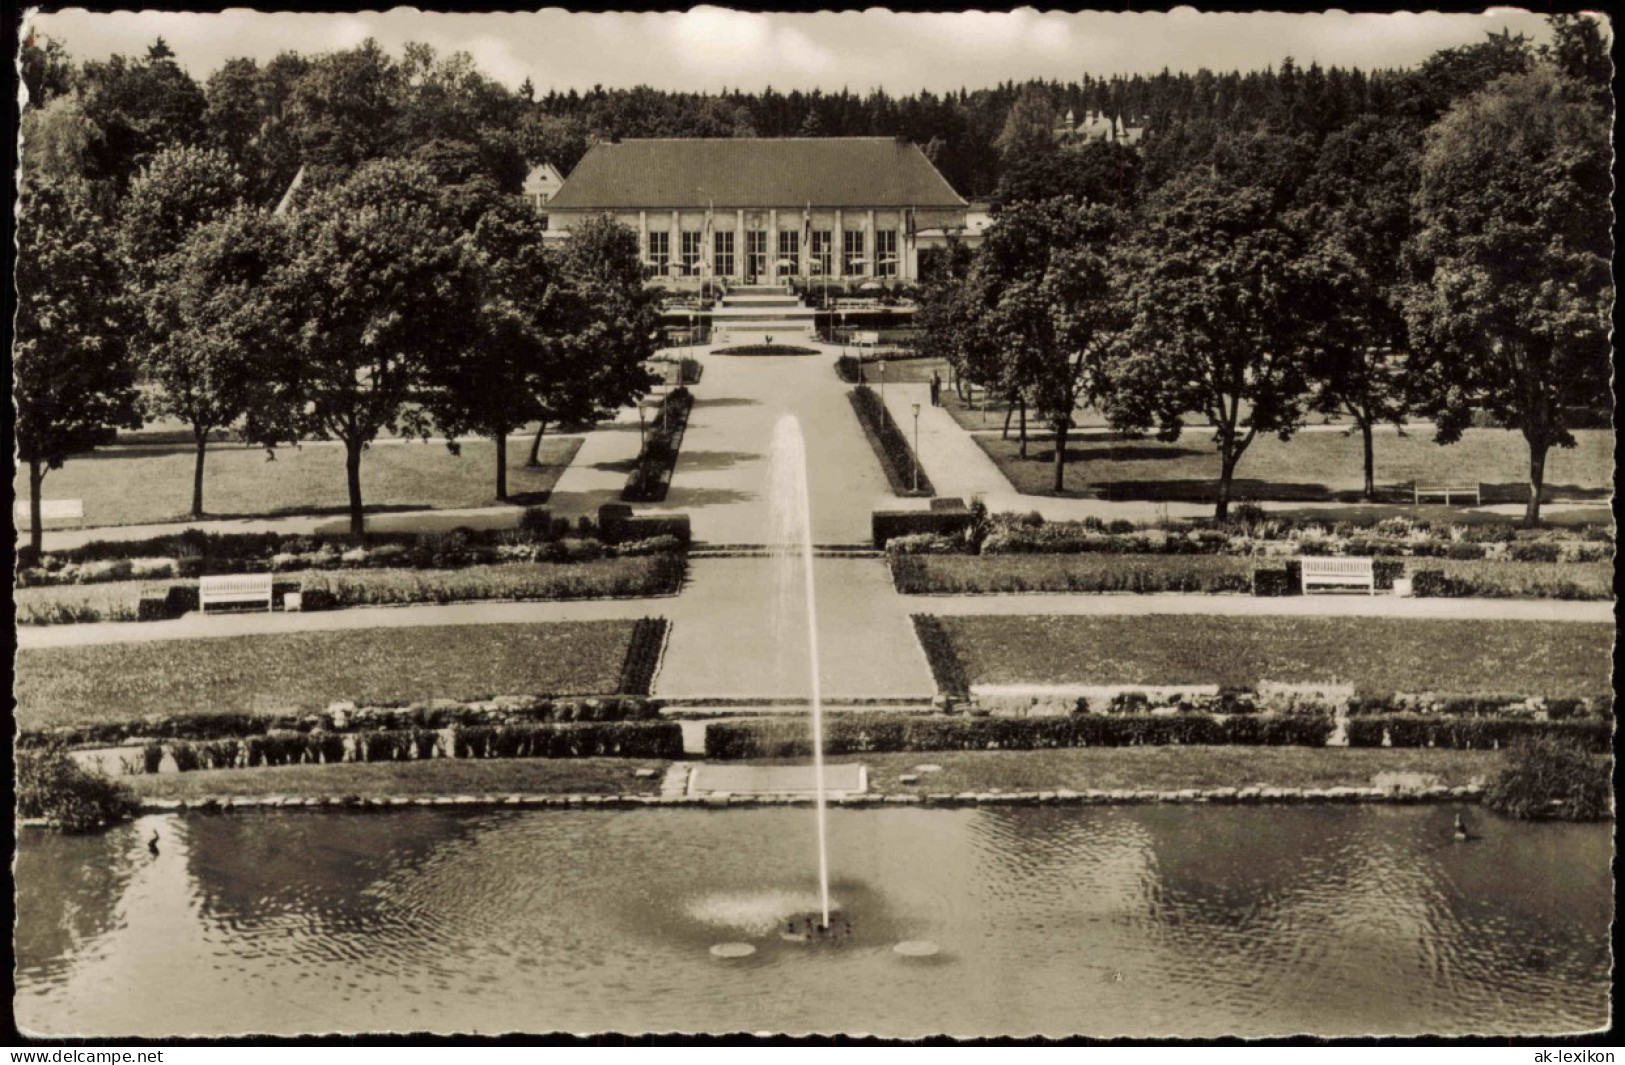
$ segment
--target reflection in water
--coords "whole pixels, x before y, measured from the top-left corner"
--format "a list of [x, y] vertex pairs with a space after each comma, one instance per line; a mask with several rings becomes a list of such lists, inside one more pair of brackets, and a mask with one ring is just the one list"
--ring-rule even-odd
[[[230, 1032], [658, 1030], [1095, 1035], [1569, 1031], [1606, 1025], [1612, 896], [1606, 826], [1521, 825], [1484, 817], [1482, 842], [1452, 844], [1450, 808], [1149, 808], [835, 811], [829, 829], [842, 857], [831, 892], [854, 934], [822, 949], [781, 941], [777, 923], [817, 898], [811, 819], [798, 810], [560, 812], [416, 810], [373, 815], [272, 814], [150, 819], [94, 838], [22, 837], [18, 873], [18, 1021], [30, 1031], [108, 1035]], [[890, 946], [917, 938], [943, 946], [935, 959], [900, 959]], [[740, 938], [759, 948], [750, 958], [716, 959], [709, 946]], [[154, 826], [163, 836], [158, 858], [143, 845]]]

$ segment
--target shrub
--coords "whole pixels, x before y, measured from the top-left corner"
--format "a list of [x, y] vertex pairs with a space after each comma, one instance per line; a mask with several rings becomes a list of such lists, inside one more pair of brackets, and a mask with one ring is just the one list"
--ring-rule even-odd
[[818, 354], [817, 350], [799, 346], [763, 343], [763, 344], [744, 345], [715, 349], [711, 354], [720, 355], [761, 356], [798, 356]]
[[893, 555], [936, 554], [949, 554], [964, 553], [966, 546], [966, 542], [963, 537], [955, 537], [931, 533], [924, 533], [893, 537], [886, 542], [886, 550]]
[[1485, 803], [1498, 813], [1520, 819], [1556, 819], [1576, 821], [1604, 820], [1610, 815], [1612, 792], [1609, 764], [1590, 755], [1578, 744], [1547, 736], [1519, 739], [1509, 747], [1503, 765], [1486, 785]]
[[1377, 747], [1385, 745], [1406, 748], [1493, 749], [1505, 747], [1519, 739], [1541, 737], [1560, 738], [1597, 753], [1609, 751], [1612, 741], [1612, 722], [1608, 720], [1578, 719], [1542, 721], [1526, 717], [1447, 714], [1380, 714], [1349, 717], [1347, 734], [1350, 747]]
[[622, 500], [630, 502], [659, 502], [665, 498], [671, 472], [675, 465], [693, 401], [691, 392], [681, 386], [668, 393], [662, 402], [662, 414], [647, 427], [642, 448], [621, 494]]
[[161, 744], [150, 742], [143, 745], [142, 752], [142, 767], [144, 772], [148, 774], [157, 774], [160, 770], [164, 752]]
[[963, 539], [974, 523], [973, 513], [968, 508], [956, 511], [933, 510], [915, 511], [875, 511], [872, 515], [872, 537], [876, 547], [884, 550], [893, 538], [921, 534], [932, 534]]
[[646, 695], [650, 693], [667, 635], [669, 623], [665, 618], [645, 618], [635, 621], [616, 691], [627, 694]]
[[458, 758], [538, 757], [551, 758], [598, 757], [603, 756], [638, 758], [681, 758], [683, 748], [681, 726], [675, 721], [622, 721], [584, 724], [549, 724], [459, 728], [454, 732], [454, 750]]
[[917, 638], [926, 657], [939, 691], [952, 697], [963, 698], [969, 695], [969, 681], [957, 652], [940, 618], [925, 614], [916, 614], [911, 616]]
[[923, 469], [916, 471], [917, 463], [912, 447], [876, 393], [865, 385], [858, 385], [848, 391], [848, 396], [865, 435], [879, 460], [894, 495], [934, 495], [935, 491]]
[[202, 767], [202, 757], [201, 753], [196, 745], [187, 741], [178, 741], [170, 745], [170, 753], [178, 772], [188, 772], [196, 770]]
[[544, 540], [552, 538], [553, 521], [550, 509], [542, 506], [526, 506], [522, 512], [517, 523], [517, 530], [531, 540]]
[[1411, 577], [1413, 594], [1418, 597], [1452, 597], [1460, 594], [1456, 584], [1439, 569], [1420, 569], [1413, 572]]
[[676, 541], [682, 547], [686, 549], [692, 538], [690, 517], [683, 513], [637, 515], [623, 522], [619, 528], [620, 539], [627, 541], [646, 541], [668, 537]]
[[852, 355], [840, 355], [836, 361], [835, 368], [838, 378], [843, 382], [849, 384], [859, 384], [862, 380], [861, 361]]
[[62, 745], [52, 745], [39, 750], [17, 751], [15, 757], [16, 808], [19, 817], [44, 819], [53, 827], [64, 832], [87, 832], [127, 819], [137, 811], [138, 805], [129, 789], [99, 772], [93, 772], [78, 764]]
[[1298, 585], [1292, 581], [1289, 571], [1284, 567], [1259, 567], [1253, 571], [1252, 591], [1255, 596], [1276, 597], [1292, 595], [1297, 591]]
[[1551, 563], [1560, 561], [1562, 553], [1561, 544], [1549, 541], [1536, 541], [1532, 542], [1513, 543], [1508, 549], [1508, 555], [1513, 561], [1524, 562], [1538, 562]]
[[[1238, 715], [1222, 717], [1205, 714], [1134, 714], [1112, 715], [1079, 714], [1029, 717], [954, 717], [917, 715], [847, 714], [825, 723], [825, 752], [832, 755], [895, 751], [963, 750], [1232, 744], [1323, 746], [1334, 726], [1330, 718], [1313, 715]], [[706, 758], [802, 757], [810, 753], [810, 730], [804, 721], [713, 722], [706, 729]]]

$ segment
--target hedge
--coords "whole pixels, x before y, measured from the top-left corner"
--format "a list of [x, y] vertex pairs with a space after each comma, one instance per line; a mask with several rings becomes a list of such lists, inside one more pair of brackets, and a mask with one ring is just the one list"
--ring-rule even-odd
[[655, 721], [565, 725], [524, 725], [460, 728], [453, 733], [454, 757], [462, 758], [542, 757], [559, 758], [608, 756], [674, 759], [683, 756], [682, 727], [675, 721]]
[[923, 469], [918, 470], [918, 489], [915, 488], [916, 458], [908, 440], [874, 391], [861, 383], [848, 391], [848, 396], [862, 428], [880, 463], [894, 496], [935, 496], [935, 491]]
[[623, 664], [617, 690], [627, 695], [648, 695], [651, 691], [655, 675], [666, 640], [669, 624], [668, 619], [647, 617], [636, 620]]
[[[1194, 745], [1324, 746], [1335, 722], [1323, 715], [1240, 715], [1172, 714], [1076, 715], [1026, 718], [856, 714], [827, 719], [824, 726], [826, 755], [911, 751]], [[803, 757], [811, 753], [810, 727], [803, 719], [712, 723], [706, 729], [705, 754], [708, 759]]]
[[838, 357], [835, 364], [835, 368], [838, 378], [843, 382], [849, 384], [858, 384], [862, 382], [863, 378], [860, 360], [855, 357], [843, 354]]
[[890, 539], [897, 537], [930, 534], [964, 538], [975, 523], [975, 514], [968, 508], [954, 510], [876, 511], [872, 513], [872, 538], [876, 549], [884, 549]]
[[676, 464], [687, 422], [693, 403], [692, 395], [686, 387], [680, 386], [667, 394], [662, 402], [661, 411], [646, 427], [643, 445], [621, 494], [621, 500], [629, 502], [658, 502], [664, 499], [669, 488], [670, 475]]
[[1386, 714], [1348, 718], [1347, 734], [1350, 747], [1379, 747], [1385, 745], [1404, 748], [1495, 749], [1505, 747], [1519, 739], [1551, 738], [1568, 740], [1593, 753], [1606, 753], [1612, 749], [1613, 725], [1611, 720], [1586, 719], [1540, 720], [1524, 717], [1441, 714]]
[[197, 741], [258, 738], [273, 736], [300, 737], [316, 733], [347, 734], [371, 730], [437, 729], [503, 724], [555, 722], [609, 722], [650, 720], [659, 718], [660, 703], [632, 695], [621, 697], [558, 700], [535, 698], [495, 706], [449, 702], [400, 706], [370, 706], [348, 710], [306, 714], [292, 713], [217, 712], [129, 720], [47, 730], [22, 730], [15, 738], [18, 749], [40, 748], [57, 743], [72, 747], [122, 745], [137, 739]]
[[969, 695], [969, 680], [940, 618], [934, 615], [914, 614], [911, 618], [918, 641], [927, 659], [929, 667], [939, 689], [943, 693], [960, 699]]

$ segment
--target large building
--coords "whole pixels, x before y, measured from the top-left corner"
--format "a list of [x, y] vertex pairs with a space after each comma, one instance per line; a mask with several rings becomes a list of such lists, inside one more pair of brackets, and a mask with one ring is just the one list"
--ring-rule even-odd
[[912, 280], [918, 276], [919, 234], [965, 229], [967, 205], [914, 143], [894, 138], [721, 138], [628, 140], [594, 144], [547, 205], [550, 228], [561, 235], [586, 218], [607, 213], [638, 233], [643, 257], [654, 275], [675, 280], [717, 278], [745, 284], [770, 284], [791, 278]]

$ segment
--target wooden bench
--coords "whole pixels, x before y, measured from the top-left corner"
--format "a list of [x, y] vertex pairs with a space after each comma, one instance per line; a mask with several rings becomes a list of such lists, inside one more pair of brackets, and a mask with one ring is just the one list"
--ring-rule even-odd
[[[82, 500], [73, 499], [69, 500], [40, 500], [41, 522], [62, 521], [74, 521], [82, 524], [84, 519], [84, 505]], [[31, 520], [29, 500], [22, 500], [15, 503], [14, 512], [18, 526], [23, 527]]]
[[251, 603], [256, 604], [263, 601], [267, 610], [272, 610], [274, 594], [272, 573], [211, 576], [200, 577], [199, 588], [199, 610], [206, 613], [209, 605]]
[[1312, 585], [1327, 587], [1349, 587], [1364, 586], [1372, 596], [1376, 591], [1373, 559], [1348, 557], [1300, 557], [1300, 571], [1301, 591], [1307, 595]]
[[1481, 484], [1461, 485], [1447, 485], [1425, 486], [1417, 483], [1413, 488], [1414, 503], [1420, 505], [1424, 496], [1443, 497], [1446, 505], [1450, 504], [1452, 495], [1461, 496], [1471, 496], [1477, 505], [1482, 505]]

